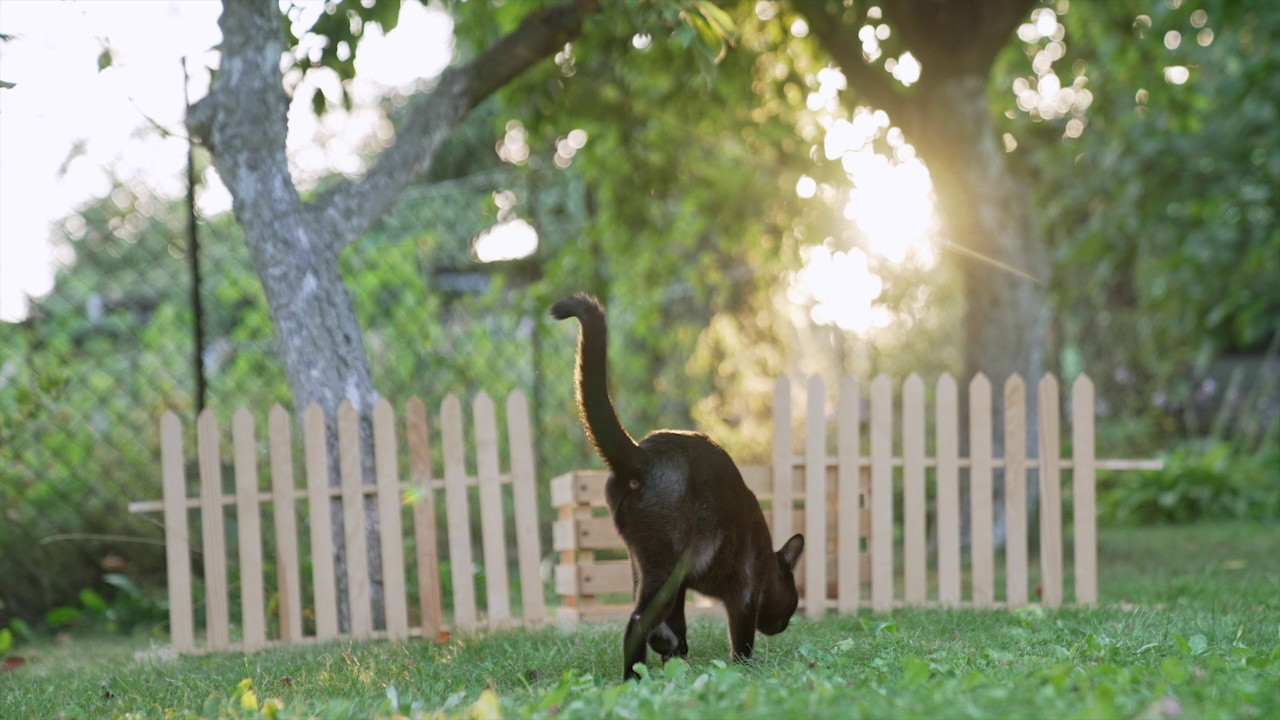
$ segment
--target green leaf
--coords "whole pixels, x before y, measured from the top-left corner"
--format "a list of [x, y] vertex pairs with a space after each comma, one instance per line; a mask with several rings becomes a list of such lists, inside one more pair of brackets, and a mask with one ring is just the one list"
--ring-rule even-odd
[[1173, 633], [1173, 638], [1180, 654], [1184, 657], [1189, 657], [1191, 654], [1191, 647], [1187, 640], [1181, 635], [1177, 633]]
[[1203, 634], [1194, 634], [1188, 641], [1188, 646], [1193, 657], [1199, 656], [1205, 654], [1208, 650], [1208, 645], [1207, 640]]
[[688, 49], [694, 40], [695, 32], [692, 26], [687, 23], [676, 28], [672, 35], [681, 48]]
[[112, 66], [113, 58], [111, 51], [109, 47], [104, 47], [97, 59], [97, 64], [99, 72], [100, 72]]
[[9, 628], [0, 629], [0, 656], [4, 655], [13, 647], [13, 635]]
[[718, 35], [725, 40], [732, 40], [736, 33], [736, 26], [730, 15], [713, 3], [706, 0], [695, 0], [694, 4], [698, 10], [716, 30]]
[[860, 646], [853, 638], [846, 638], [835, 643], [831, 648], [831, 652], [834, 654], [844, 654], [855, 651]]
[[931, 672], [930, 664], [926, 661], [914, 655], [906, 655], [899, 661], [903, 671], [904, 680], [909, 684], [921, 684], [929, 679]]
[[322, 116], [326, 109], [326, 99], [323, 92], [320, 88], [316, 88], [312, 98], [312, 108], [314, 113], [318, 116]]
[[101, 595], [90, 589], [84, 589], [79, 594], [79, 598], [86, 609], [96, 612], [104, 612], [108, 609], [108, 605]]
[[860, 623], [863, 629], [873, 635], [878, 635], [883, 632], [893, 635], [896, 634], [898, 627], [895, 621], [872, 621], [865, 619], [860, 619]]
[[82, 617], [82, 613], [74, 607], [66, 606], [61, 606], [46, 612], [45, 619], [49, 625], [57, 627], [65, 627], [79, 622]]
[[107, 573], [102, 577], [105, 583], [117, 588], [130, 597], [138, 598], [142, 597], [142, 592], [134, 582], [126, 575], [119, 573]]
[[7, 81], [0, 80], [0, 89], [10, 89], [16, 86], [16, 83], [7, 82]]
[[629, 683], [625, 685], [614, 685], [605, 689], [601, 695], [600, 710], [601, 715], [609, 715], [613, 709], [617, 705], [618, 699], [622, 692], [630, 688], [633, 685]]

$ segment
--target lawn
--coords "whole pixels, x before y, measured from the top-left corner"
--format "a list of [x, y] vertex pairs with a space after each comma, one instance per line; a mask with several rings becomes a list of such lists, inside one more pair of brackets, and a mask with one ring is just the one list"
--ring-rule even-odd
[[64, 645], [21, 649], [30, 663], [0, 679], [0, 718], [211, 717], [384, 717], [729, 718], [867, 717], [1192, 718], [1280, 717], [1280, 527], [1238, 524], [1103, 531], [1100, 541], [1102, 607], [1094, 609], [995, 611], [911, 611], [794, 621], [789, 631], [758, 644], [758, 661], [746, 667], [723, 663], [728, 651], [723, 620], [703, 620], [690, 626], [691, 663], [652, 664], [641, 683], [620, 683], [620, 625], [455, 636], [449, 643], [343, 643], [240, 655], [134, 660], [141, 640], [72, 641]]

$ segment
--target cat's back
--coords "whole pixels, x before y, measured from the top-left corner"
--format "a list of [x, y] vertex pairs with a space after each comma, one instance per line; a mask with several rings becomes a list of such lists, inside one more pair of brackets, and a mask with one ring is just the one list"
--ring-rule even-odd
[[684, 495], [692, 502], [705, 501], [719, 503], [755, 500], [742, 479], [741, 473], [727, 452], [705, 434], [690, 431], [662, 430], [651, 434], [639, 443], [655, 461], [655, 476], [649, 479], [659, 486]]

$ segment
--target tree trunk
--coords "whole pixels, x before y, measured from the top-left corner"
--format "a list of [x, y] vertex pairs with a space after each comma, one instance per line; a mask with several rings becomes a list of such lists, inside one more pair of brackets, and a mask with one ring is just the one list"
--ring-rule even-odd
[[[252, 222], [250, 212], [240, 216], [253, 263], [262, 281], [286, 376], [300, 423], [303, 410], [314, 403], [325, 410], [330, 485], [340, 484], [336, 412], [341, 401], [350, 401], [359, 419], [362, 479], [367, 485], [374, 482], [371, 412], [377, 396], [354, 307], [340, 275], [337, 255], [309, 246], [307, 232], [289, 232], [299, 226], [285, 226], [279, 230]], [[364, 516], [370, 578], [370, 599], [374, 627], [382, 626], [384, 605], [378, 516], [373, 496], [364, 497]], [[331, 512], [341, 628], [350, 628], [342, 503], [337, 497], [331, 503]]]
[[[339, 243], [328, 227], [310, 221], [289, 174], [285, 145], [288, 101], [281, 82], [280, 64], [283, 51], [279, 12], [271, 3], [227, 2], [220, 23], [223, 33], [223, 53], [217, 81], [212, 90], [218, 115], [208, 136], [215, 166], [233, 198], [233, 210], [243, 230], [253, 263], [263, 286], [282, 362], [300, 422], [303, 409], [316, 402], [325, 412], [330, 485], [339, 485], [336, 412], [341, 400], [350, 400], [360, 417], [364, 480], [372, 483], [371, 427], [368, 414], [377, 398], [353, 305], [341, 280], [337, 259]], [[340, 624], [345, 631], [350, 625], [341, 502], [335, 499], [331, 506]], [[376, 542], [377, 516], [371, 501], [364, 506], [372, 584], [370, 595], [376, 624], [382, 608], [380, 545]]]
[[[1036, 458], [1038, 443], [1035, 388], [1043, 371], [1047, 316], [1045, 306], [1049, 268], [1044, 239], [1036, 229], [1025, 187], [1010, 172], [990, 117], [986, 93], [988, 81], [985, 74], [949, 77], [935, 87], [923, 87], [909, 117], [903, 117], [904, 128], [929, 168], [944, 225], [945, 240], [960, 268], [965, 302], [964, 376], [966, 381], [978, 372], [986, 374], [993, 386], [993, 410], [998, 421], [992, 440], [996, 457], [1004, 456], [1003, 417], [1003, 386], [1007, 378], [1018, 373], [1027, 382], [1027, 457]], [[995, 535], [998, 547], [1004, 545], [1005, 525], [1003, 472], [996, 472]], [[1027, 494], [1029, 509], [1035, 511], [1039, 485], [1031, 482]], [[962, 511], [966, 539], [969, 513]], [[967, 493], [961, 504], [968, 505]]]

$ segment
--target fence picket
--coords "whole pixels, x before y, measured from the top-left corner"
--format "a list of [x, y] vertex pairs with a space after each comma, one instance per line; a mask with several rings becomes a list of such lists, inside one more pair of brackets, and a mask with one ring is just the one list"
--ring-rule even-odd
[[272, 498], [277, 566], [278, 592], [278, 606], [281, 640], [287, 643], [302, 638], [302, 612], [299, 557], [294, 495], [295, 489], [290, 422], [289, 415], [280, 404], [275, 404], [269, 412], [268, 423], [272, 485]]
[[774, 487], [773, 508], [773, 534], [780, 544], [793, 534], [792, 512], [794, 505], [792, 463], [791, 384], [787, 377], [783, 376], [778, 378], [775, 384], [773, 415], [774, 432], [773, 441], [773, 477]]
[[317, 640], [336, 638], [339, 631], [337, 608], [337, 595], [332, 528], [332, 502], [329, 492], [331, 482], [327, 455], [326, 420], [323, 411], [317, 403], [311, 403], [304, 412], [304, 453], [307, 477], [308, 509], [313, 576], [313, 598]]
[[1049, 609], [1061, 606], [1063, 595], [1061, 510], [1059, 414], [1059, 386], [1055, 376], [1047, 372], [1039, 383], [1038, 396], [1040, 427], [1040, 458], [1039, 471], [1041, 504], [1040, 511], [1041, 558], [1042, 570], [1042, 604]]
[[858, 382], [852, 377], [847, 375], [842, 379], [838, 404], [837, 451], [838, 455], [837, 482], [838, 527], [837, 612], [850, 613], [857, 610], [861, 592], [860, 506], [861, 476], [859, 457], [859, 434], [860, 424], [859, 391]]
[[1015, 373], [1006, 380], [1004, 392], [1005, 444], [1005, 464], [1004, 468], [1006, 532], [1005, 554], [1006, 558], [1006, 601], [1009, 606], [1021, 606], [1026, 604], [1028, 596], [1027, 565], [1027, 530], [1026, 457], [1026, 414], [1025, 383], [1022, 377]]
[[939, 601], [945, 607], [958, 607], [961, 601], [960, 512], [958, 441], [958, 390], [954, 377], [944, 373], [936, 383], [935, 425], [937, 464], [937, 504]]
[[510, 606], [503, 501], [499, 480], [498, 443], [494, 405], [487, 393], [482, 392], [473, 399], [473, 419], [475, 431], [481, 524], [482, 549], [486, 579], [486, 599], [488, 622], [490, 629], [501, 629], [510, 622]]
[[892, 447], [893, 414], [891, 381], [886, 375], [880, 374], [873, 380], [871, 388], [871, 426], [870, 430], [871, 452], [871, 522], [870, 535], [871, 557], [871, 605], [875, 612], [887, 612], [892, 609], [894, 594], [893, 536], [894, 532]]
[[465, 450], [460, 402], [455, 395], [449, 393], [443, 401], [441, 414], [443, 439], [446, 510], [448, 525], [448, 540], [454, 603], [454, 623], [458, 630], [469, 631], [477, 627], [474, 578], [472, 572], [472, 554], [465, 466]]
[[364, 519], [365, 500], [363, 492], [362, 462], [359, 433], [359, 420], [352, 404], [344, 400], [339, 406], [337, 416], [342, 507], [349, 610], [352, 637], [361, 639], [372, 634], [372, 617], [370, 603], [370, 580], [366, 531]]
[[406, 405], [406, 431], [413, 488], [413, 513], [418, 585], [422, 628], [425, 636], [433, 637], [444, 627], [438, 563], [438, 538], [435, 511], [435, 491], [433, 485], [428, 424], [425, 407], [420, 398], [412, 396]]
[[1082, 374], [1073, 382], [1072, 403], [1073, 465], [1072, 470], [1075, 594], [1075, 603], [1082, 605], [1097, 605], [1096, 539], [1096, 502], [1094, 444], [1095, 439], [1094, 416], [1094, 387], [1090, 378]]
[[403, 552], [403, 539], [397, 458], [398, 454], [394, 412], [390, 403], [385, 399], [380, 399], [374, 406], [373, 419], [376, 489], [385, 610], [386, 633], [390, 640], [400, 640], [408, 637], [405, 571]]
[[182, 432], [180, 421], [175, 413], [168, 411], [162, 416], [160, 427], [167, 579], [170, 625], [170, 638], [176, 652], [192, 652], [195, 648], [193, 605], [191, 582], [190, 544]]
[[204, 567], [206, 614], [206, 641], [211, 651], [229, 647], [229, 611], [224, 516], [222, 501], [221, 453], [217, 420], [212, 411], [207, 409], [200, 413], [197, 423], [197, 434], [201, 492], [202, 548]]
[[825, 612], [827, 591], [826, 566], [827, 555], [826, 524], [826, 425], [824, 412], [825, 388], [822, 379], [815, 375], [810, 379], [806, 398], [805, 453], [805, 539], [809, 550], [805, 554], [805, 588], [806, 616], [819, 619]]
[[925, 456], [925, 426], [924, 385], [919, 375], [912, 373], [905, 381], [903, 389], [903, 433], [902, 454], [903, 458], [904, 598], [908, 604], [923, 604], [926, 598], [926, 501], [924, 464]]
[[970, 509], [972, 602], [977, 609], [993, 607], [994, 599], [993, 487], [992, 476], [992, 396], [990, 382], [984, 374], [978, 373], [970, 383]]
[[265, 644], [265, 613], [260, 506], [258, 501], [259, 483], [257, 467], [255, 428], [253, 417], [246, 408], [242, 407], [233, 415], [232, 432], [235, 476], [243, 643], [246, 649], [255, 649]]
[[546, 614], [541, 575], [541, 552], [537, 511], [536, 480], [527, 401], [523, 393], [516, 389], [507, 397], [506, 410], [518, 561], [524, 624], [528, 627], [539, 627], [544, 624]]

